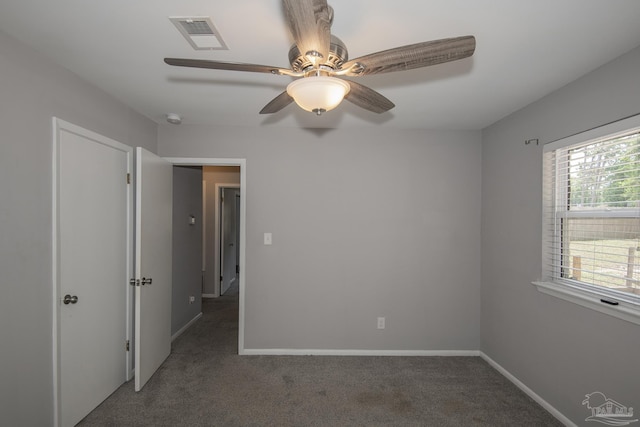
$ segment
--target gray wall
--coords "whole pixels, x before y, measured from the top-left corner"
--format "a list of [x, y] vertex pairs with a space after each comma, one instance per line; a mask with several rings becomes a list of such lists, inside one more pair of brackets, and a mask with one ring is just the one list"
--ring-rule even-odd
[[[172, 335], [176, 333], [201, 313], [202, 275], [203, 220], [202, 211], [203, 204], [202, 191], [202, 168], [174, 166], [173, 171], [173, 210], [172, 293], [172, 327], [171, 331]], [[190, 216], [195, 216], [195, 225], [190, 225], [189, 220]], [[193, 303], [188, 302], [191, 295], [196, 299]]]
[[[371, 129], [309, 130], [264, 127], [259, 129], [160, 126], [158, 145], [160, 156], [247, 158], [246, 324], [244, 346], [248, 349], [478, 350], [480, 346], [480, 244], [481, 132], [452, 131], [448, 132]], [[387, 328], [383, 331], [375, 329], [377, 316], [386, 316]], [[263, 232], [273, 232], [273, 246], [263, 246]]]
[[582, 425], [589, 412], [581, 403], [587, 393], [598, 391], [627, 406], [640, 408], [640, 377], [638, 369], [638, 356], [640, 352], [640, 330], [638, 326], [538, 292], [530, 282], [541, 277], [541, 188], [542, 146], [525, 145], [524, 140], [535, 138], [547, 142], [601, 125], [640, 112], [640, 47], [597, 70], [504, 119], [483, 131], [482, 208], [482, 350], [574, 422]]
[[0, 425], [48, 426], [53, 420], [52, 359], [52, 309], [51, 248], [52, 220], [51, 214], [52, 192], [52, 115], [127, 144], [142, 146], [156, 152], [156, 125], [106, 94], [0, 32], [0, 198], [0, 277], [2, 293], [0, 300]]
[[[247, 159], [247, 207], [246, 348], [439, 350], [479, 348], [578, 424], [588, 415], [580, 404], [584, 394], [598, 390], [629, 406], [640, 407], [637, 356], [640, 352], [640, 329], [635, 325], [538, 293], [530, 283], [540, 276], [541, 147], [523, 145], [524, 139], [554, 140], [640, 111], [640, 49], [634, 51], [490, 127], [482, 132], [444, 132], [376, 129], [304, 130], [265, 127], [257, 129], [161, 126], [156, 141], [156, 125], [84, 81], [0, 32], [0, 230], [0, 277], [3, 294], [0, 300], [0, 412], [3, 425], [50, 425], [52, 417], [51, 150], [51, 116], [55, 116], [132, 146], [140, 145], [161, 155], [181, 157], [239, 157]], [[262, 233], [273, 232], [274, 246], [262, 246]], [[374, 329], [377, 316], [387, 317], [387, 330]]]

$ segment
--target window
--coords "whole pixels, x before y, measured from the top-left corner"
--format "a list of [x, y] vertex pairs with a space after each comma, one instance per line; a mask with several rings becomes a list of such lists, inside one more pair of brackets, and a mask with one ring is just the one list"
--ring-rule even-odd
[[583, 304], [608, 312], [636, 316], [635, 323], [640, 323], [640, 118], [637, 116], [548, 144], [544, 147], [543, 196], [543, 283], [536, 283], [542, 291], [580, 298]]

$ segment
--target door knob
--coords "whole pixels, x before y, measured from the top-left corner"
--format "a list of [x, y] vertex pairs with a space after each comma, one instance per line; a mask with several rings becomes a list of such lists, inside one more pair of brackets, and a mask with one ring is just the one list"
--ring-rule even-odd
[[63, 299], [63, 303], [67, 305], [71, 303], [72, 304], [76, 304], [78, 301], [78, 297], [74, 295], [74, 297], [68, 294], [66, 295], [65, 295]]

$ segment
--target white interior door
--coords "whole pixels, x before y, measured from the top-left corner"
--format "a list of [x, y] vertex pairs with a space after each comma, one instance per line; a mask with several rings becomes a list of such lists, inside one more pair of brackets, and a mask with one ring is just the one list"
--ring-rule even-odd
[[135, 390], [139, 392], [170, 353], [171, 346], [172, 244], [172, 184], [173, 176], [172, 165], [168, 162], [148, 151], [138, 147], [136, 151], [136, 244], [135, 259], [136, 299], [135, 322]]
[[57, 373], [58, 419], [61, 426], [74, 426], [119, 387], [126, 380], [127, 277], [131, 275], [130, 245], [131, 191], [127, 181], [127, 174], [131, 168], [132, 148], [65, 122], [55, 119], [54, 212], [55, 223], [54, 248], [54, 294], [56, 302], [58, 364]]

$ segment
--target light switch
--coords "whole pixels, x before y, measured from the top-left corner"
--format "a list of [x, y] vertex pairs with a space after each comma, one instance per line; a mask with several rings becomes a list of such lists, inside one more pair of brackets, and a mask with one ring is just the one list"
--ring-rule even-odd
[[264, 245], [272, 245], [272, 233], [264, 233]]

